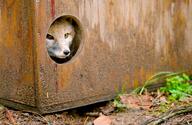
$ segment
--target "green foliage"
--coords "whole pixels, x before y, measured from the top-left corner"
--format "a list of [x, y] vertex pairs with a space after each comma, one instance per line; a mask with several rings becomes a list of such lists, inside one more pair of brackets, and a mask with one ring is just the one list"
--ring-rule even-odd
[[187, 75], [183, 73], [183, 74], [178, 75], [168, 78], [166, 78], [166, 83], [165, 87], [161, 87], [160, 90], [161, 91], [167, 93], [168, 95], [169, 100], [173, 101], [177, 100], [181, 100], [187, 97], [191, 97], [192, 95], [192, 85], [190, 83], [190, 77]]
[[123, 94], [124, 93], [119, 93], [115, 98], [113, 101], [113, 105], [119, 113], [119, 111], [122, 111], [124, 110], [127, 109], [127, 106], [121, 102], [121, 98], [120, 98]]
[[113, 103], [113, 105], [116, 109], [117, 112], [123, 111], [128, 108], [127, 107], [127, 106], [121, 102], [121, 98], [120, 97], [125, 94], [127, 93], [126, 88], [126, 84], [123, 84], [121, 87], [120, 92], [118, 89], [117, 94], [118, 95], [114, 98]]
[[153, 115], [158, 116], [163, 113], [168, 111], [169, 109], [170, 111], [171, 105], [173, 103], [160, 103], [160, 105], [152, 110], [150, 111]]
[[133, 92], [134, 93], [139, 94], [139, 95], [143, 94], [143, 93], [146, 89], [146, 87], [154, 83], [156, 83], [161, 80], [164, 80], [169, 77], [178, 75], [182, 73], [183, 72], [175, 72], [177, 73], [173, 72], [160, 72], [152, 76], [147, 80], [145, 82], [143, 86], [135, 89]]

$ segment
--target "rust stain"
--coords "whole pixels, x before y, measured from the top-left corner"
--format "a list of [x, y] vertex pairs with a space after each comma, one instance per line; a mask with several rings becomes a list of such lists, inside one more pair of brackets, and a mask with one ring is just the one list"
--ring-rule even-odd
[[141, 85], [143, 85], [144, 81], [142, 81], [146, 79], [145, 76], [147, 74], [146, 69], [145, 71], [143, 67], [140, 67], [138, 70], [134, 71], [134, 76], [133, 80], [134, 78], [133, 88], [135, 88]]
[[137, 77], [140, 77], [140, 84], [134, 85], [138, 87], [139, 86], [143, 84], [144, 83], [141, 83], [145, 81], [142, 81], [142, 79], [146, 79], [146, 75], [148, 74], [147, 71], [148, 70], [146, 70], [142, 67], [141, 66], [139, 73]]
[[192, 0], [183, 0], [185, 4], [189, 5], [191, 1]]
[[139, 86], [139, 84], [141, 84], [140, 80], [136, 78], [138, 78], [139, 77], [135, 78], [132, 86], [133, 87], [129, 86], [131, 88], [135, 88]]
[[184, 12], [183, 14], [181, 10], [177, 10], [177, 11], [174, 15], [174, 23], [173, 21], [174, 27], [180, 26], [178, 27], [181, 27], [183, 30], [186, 26], [186, 17], [184, 16]]
[[176, 40], [184, 40], [184, 37], [186, 25], [186, 18], [181, 10], [177, 10], [174, 15], [173, 21], [173, 25], [174, 29], [173, 29], [175, 32], [175, 36]]
[[55, 16], [55, 0], [51, 0], [51, 17], [54, 18]]
[[138, 73], [139, 75], [138, 70], [135, 70], [133, 74], [132, 72], [132, 77], [129, 79], [132, 79], [132, 81], [131, 85], [127, 85], [131, 88], [138, 87], [138, 86], [140, 82], [139, 77], [137, 77]]
[[12, 7], [14, 4], [16, 0], [8, 0], [7, 2], [6, 0], [7, 8], [8, 8]]
[[133, 88], [134, 88], [144, 85], [147, 80], [153, 75], [156, 73], [152, 70], [144, 69], [144, 67], [140, 67], [137, 71], [136, 69], [134, 73], [134, 78], [129, 78], [132, 79], [133, 79]]
[[25, 74], [25, 75], [21, 77], [22, 82], [24, 82], [24, 84], [28, 84], [32, 81], [34, 80], [32, 76], [31, 78], [31, 74]]
[[129, 86], [130, 82], [130, 75], [129, 74], [125, 74], [125, 75], [122, 80], [122, 82], [123, 80], [125, 85], [126, 83], [127, 88]]
[[[5, 6], [3, 6], [2, 13], [2, 22], [4, 23], [2, 23], [4, 31], [5, 36], [4, 34], [3, 38], [4, 37], [3, 39], [7, 42], [4, 42], [4, 44], [6, 47], [10, 47], [9, 48], [14, 46], [14, 42], [12, 41], [16, 38], [15, 37], [11, 35], [14, 34], [16, 32], [17, 28], [17, 24], [18, 22], [16, 14], [18, 13], [19, 8], [16, 6], [18, 6], [18, 2], [17, 4], [13, 4], [16, 2], [12, 1], [9, 1], [11, 2], [5, 3]], [[9, 24], [11, 21], [13, 25], [10, 26]], [[10, 7], [7, 7], [8, 6]]]
[[32, 36], [33, 32], [32, 27], [32, 13], [30, 10], [32, 6], [31, 2], [27, 1], [11, 0], [9, 1], [0, 1], [2, 2], [0, 6], [1, 14], [1, 20], [0, 27], [1, 27], [0, 31], [3, 35], [0, 39], [0, 53], [1, 61], [0, 69], [1, 73], [0, 78], [0, 90], [1, 88], [0, 98], [3, 99], [10, 100], [31, 106], [35, 106], [34, 87], [33, 67], [32, 44], [33, 43]]
[[[56, 76], [55, 84], [55, 88], [57, 94], [59, 87], [57, 77]], [[57, 64], [55, 64], [54, 67], [54, 71], [53, 72], [57, 74]]]
[[57, 73], [58, 71], [58, 81], [57, 79], [58, 85], [57, 83], [58, 87], [58, 90], [63, 90], [68, 88], [69, 86], [70, 88], [69, 80], [70, 82], [70, 78], [72, 78], [72, 76], [73, 68], [69, 66], [68, 68], [64, 67], [63, 67], [59, 65], [57, 69], [58, 69]]
[[164, 11], [168, 11], [169, 8], [170, 10], [172, 3], [175, 3], [175, 0], [164, 0], [162, 1], [164, 6]]

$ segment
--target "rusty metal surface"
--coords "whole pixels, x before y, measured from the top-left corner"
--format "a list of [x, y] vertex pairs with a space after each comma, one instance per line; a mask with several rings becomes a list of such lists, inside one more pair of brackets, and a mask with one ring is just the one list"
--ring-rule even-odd
[[[38, 88], [39, 102], [42, 112], [46, 112], [60, 110], [63, 108], [67, 108], [74, 107], [103, 100], [114, 95], [117, 90], [124, 84], [129, 88], [130, 88], [140, 85], [148, 77], [154, 73], [160, 71], [168, 71], [191, 70], [192, 66], [192, 57], [191, 53], [192, 49], [192, 43], [190, 35], [192, 31], [192, 2], [190, 1], [156, 0], [158, 1], [150, 0], [146, 1], [138, 0], [90, 0], [62, 0], [64, 1], [54, 0], [50, 1], [40, 1], [36, 7], [37, 14], [36, 28], [41, 35], [37, 41], [37, 51], [38, 79], [39, 77]], [[73, 60], [67, 63], [60, 65], [55, 64], [48, 56], [45, 46], [45, 38], [46, 32], [53, 19], [64, 14], [76, 16], [82, 24], [84, 31], [84, 37], [82, 50], [79, 53]]]
[[[0, 38], [1, 71], [9, 69], [13, 73], [17, 73], [16, 67], [24, 63], [29, 62], [21, 69], [28, 72], [26, 73], [22, 72], [19, 76], [24, 76], [19, 81], [11, 78], [9, 74], [3, 73], [5, 77], [1, 77], [1, 87], [11, 83], [14, 87], [18, 86], [26, 88], [29, 86], [33, 89], [32, 94], [35, 90], [36, 95], [31, 96], [36, 101], [26, 101], [26, 105], [36, 104], [41, 113], [53, 112], [105, 100], [111, 98], [117, 91], [121, 89], [123, 85], [129, 89], [141, 85], [143, 81], [153, 74], [160, 71], [171, 71], [192, 70], [192, 40], [191, 36], [192, 32], [192, 0], [186, 0], [181, 1], [169, 0], [105, 0], [40, 0], [34, 1], [34, 18], [30, 15], [32, 11], [26, 11], [30, 9], [29, 2], [27, 1], [18, 3], [16, 8], [20, 8], [22, 12], [28, 13], [28, 16], [20, 14], [19, 18], [26, 17], [22, 22], [15, 18], [15, 22], [21, 23], [20, 26], [24, 25], [26, 32], [32, 32], [33, 37], [21, 36], [14, 41], [19, 43], [17, 49], [11, 46], [12, 52], [9, 51], [9, 47], [1, 47], [7, 45], [3, 41], [8, 40], [4, 38]], [[45, 40], [46, 34], [50, 25], [55, 18], [64, 15], [72, 15], [78, 18], [82, 25], [84, 32], [81, 49], [71, 61], [59, 65], [52, 61], [47, 52]], [[2, 12], [9, 13], [6, 2], [0, 4], [1, 6], [0, 19], [3, 20]], [[3, 21], [0, 26], [1, 35], [6, 29], [8, 24]], [[26, 74], [30, 75], [31, 80], [27, 82], [25, 80]], [[21, 99], [16, 96], [7, 96], [16, 100]], [[14, 56], [15, 63], [9, 62], [12, 56]], [[6, 33], [6, 37], [15, 35], [11, 29], [11, 35]], [[0, 95], [6, 95], [7, 90], [4, 90]], [[5, 50], [9, 52], [10, 56], [5, 56]], [[28, 93], [22, 93], [27, 99]], [[23, 10], [19, 7], [25, 3]], [[30, 26], [30, 20], [35, 21]], [[31, 54], [33, 46], [35, 51]], [[14, 51], [19, 52], [17, 56]], [[31, 82], [34, 81], [35, 87]], [[17, 61], [18, 57], [21, 60]], [[7, 84], [4, 84], [5, 80]], [[20, 25], [16, 23], [15, 25]], [[29, 30], [34, 29], [33, 31]]]
[[35, 95], [34, 97], [35, 91], [34, 84], [33, 55], [32, 51], [33, 43], [33, 37], [32, 35], [33, 31], [32, 12], [32, 5], [30, 1], [10, 0], [0, 0], [0, 35], [1, 33], [0, 42], [0, 99], [8, 100], [14, 102], [31, 106], [35, 106]]

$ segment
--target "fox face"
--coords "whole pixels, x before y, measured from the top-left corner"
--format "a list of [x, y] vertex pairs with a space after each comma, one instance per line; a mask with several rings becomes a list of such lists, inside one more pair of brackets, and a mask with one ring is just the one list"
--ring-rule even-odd
[[46, 45], [48, 52], [49, 55], [54, 58], [64, 59], [70, 56], [71, 52], [70, 47], [71, 46], [75, 35], [75, 31], [73, 26], [69, 21], [65, 20], [56, 20], [50, 27], [47, 34], [46, 39]]

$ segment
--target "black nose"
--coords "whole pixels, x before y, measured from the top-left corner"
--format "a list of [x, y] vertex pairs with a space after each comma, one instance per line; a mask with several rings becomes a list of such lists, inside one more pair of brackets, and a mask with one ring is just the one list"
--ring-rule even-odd
[[70, 53], [70, 51], [66, 50], [63, 52], [65, 55], [69, 55]]

